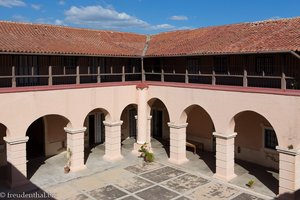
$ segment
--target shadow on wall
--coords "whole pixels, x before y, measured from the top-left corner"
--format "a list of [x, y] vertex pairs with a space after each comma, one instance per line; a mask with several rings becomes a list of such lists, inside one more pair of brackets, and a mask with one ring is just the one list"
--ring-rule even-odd
[[[5, 177], [0, 177], [2, 178], [6, 178], [0, 180], [0, 199], [40, 199], [51, 200], [55, 200], [55, 194], [50, 194], [46, 192], [34, 184], [30, 181], [17, 169], [13, 166], [11, 166], [8, 162], [7, 167], [10, 170], [6, 170]], [[13, 174], [13, 177], [14, 181], [18, 181], [23, 184], [13, 185], [12, 185], [12, 181], [13, 182], [11, 174]], [[13, 187], [10, 187], [11, 184]]]
[[293, 193], [286, 193], [278, 195], [279, 196], [274, 199], [277, 200], [300, 200], [300, 189], [295, 192]]

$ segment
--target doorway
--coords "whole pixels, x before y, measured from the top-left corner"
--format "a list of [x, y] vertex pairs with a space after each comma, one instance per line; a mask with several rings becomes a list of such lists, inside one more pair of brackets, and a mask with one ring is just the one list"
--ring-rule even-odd
[[155, 138], [162, 139], [163, 133], [163, 111], [161, 110], [153, 109], [152, 114], [152, 136]]
[[44, 157], [45, 155], [45, 129], [43, 116], [31, 124], [28, 129], [26, 134], [29, 138], [28, 142], [27, 143], [27, 159], [31, 159], [35, 158]]
[[105, 128], [103, 122], [105, 117], [103, 113], [97, 113], [89, 115], [88, 119], [89, 135], [89, 146], [92, 147], [96, 146], [96, 145], [104, 143], [105, 139]]
[[133, 108], [129, 110], [129, 137], [132, 138], [136, 138], [136, 134], [137, 130], [136, 132], [137, 127], [136, 120], [135, 116], [137, 115], [137, 111], [136, 108]]

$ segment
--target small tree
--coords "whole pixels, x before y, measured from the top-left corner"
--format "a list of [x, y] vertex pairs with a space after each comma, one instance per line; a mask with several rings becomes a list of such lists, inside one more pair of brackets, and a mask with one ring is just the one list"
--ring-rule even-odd
[[140, 157], [144, 158], [144, 161], [147, 162], [152, 162], [154, 161], [154, 157], [153, 152], [152, 154], [149, 150], [149, 146], [148, 148], [147, 143], [144, 143], [140, 148], [138, 151], [141, 152]]

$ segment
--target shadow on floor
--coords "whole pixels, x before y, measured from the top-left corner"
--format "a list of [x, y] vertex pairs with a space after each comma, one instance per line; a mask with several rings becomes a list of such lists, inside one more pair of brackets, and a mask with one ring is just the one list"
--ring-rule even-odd
[[158, 147], [162, 147], [164, 149], [166, 154], [167, 154], [168, 158], [170, 158], [170, 142], [171, 141], [160, 138], [151, 138], [151, 145], [153, 148]]
[[46, 160], [51, 157], [39, 157], [37, 158], [29, 159], [27, 163], [27, 176], [29, 180], [36, 172], [40, 167], [41, 165], [45, 164], [45, 160]]
[[240, 160], [236, 160], [235, 163], [239, 165], [248, 171], [248, 173], [254, 176], [262, 183], [272, 191], [273, 193], [278, 194], [279, 192], [279, 183], [278, 179], [275, 178], [271, 172], [278, 173], [278, 170], [277, 170], [270, 168], [269, 168], [255, 164]]
[[203, 151], [199, 151], [201, 150], [197, 149], [197, 155], [199, 155], [199, 159], [203, 160], [210, 170], [214, 173], [216, 172], [216, 163], [215, 152]]

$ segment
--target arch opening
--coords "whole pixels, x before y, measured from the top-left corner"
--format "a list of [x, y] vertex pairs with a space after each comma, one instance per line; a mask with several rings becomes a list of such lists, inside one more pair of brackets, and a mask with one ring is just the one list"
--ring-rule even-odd
[[[214, 124], [210, 116], [207, 111], [198, 105], [191, 105], [184, 110], [181, 116], [180, 121], [188, 123], [186, 130], [186, 143], [187, 157], [189, 160], [193, 160], [197, 162], [205, 162], [201, 165], [205, 166], [206, 170], [211, 173], [215, 173], [215, 165], [216, 165], [214, 156], [216, 149], [216, 143], [212, 133], [215, 132]], [[197, 155], [197, 159], [195, 159], [195, 155]]]
[[148, 101], [148, 105], [150, 109], [150, 114], [148, 115], [153, 117], [151, 119], [150, 130], [150, 134], [152, 139], [151, 142], [151, 146], [162, 145], [166, 152], [167, 152], [168, 156], [170, 156], [170, 129], [168, 125], [168, 121], [169, 123], [170, 121], [169, 113], [166, 106], [161, 100], [157, 98], [153, 98]]
[[7, 161], [7, 153], [6, 142], [4, 141], [4, 137], [7, 136], [7, 130], [6, 126], [0, 123], [0, 171], [2, 172], [4, 172], [0, 174], [0, 185], [5, 185], [5, 184], [7, 181], [8, 168]]
[[[31, 123], [26, 132], [26, 136], [30, 137], [26, 145], [26, 154], [28, 162], [27, 163], [27, 175], [28, 179], [32, 178], [40, 167], [41, 165], [45, 164], [45, 160], [49, 159], [49, 158], [66, 151], [67, 143], [67, 135], [64, 129], [65, 127], [70, 126], [70, 121], [66, 118], [60, 115], [50, 114], [51, 115], [46, 115], [37, 119]], [[62, 156], [54, 159], [62, 160], [66, 159]], [[56, 162], [57, 164], [61, 162]]]
[[119, 119], [123, 121], [123, 123], [121, 126], [121, 134], [122, 148], [126, 148], [130, 150], [134, 149], [133, 148], [133, 146], [137, 136], [137, 118], [136, 120], [137, 112], [137, 105], [135, 104], [128, 104], [123, 110]]
[[86, 163], [90, 154], [91, 154], [96, 147], [98, 147], [102, 149], [104, 149], [105, 137], [105, 127], [103, 121], [108, 120], [110, 119], [110, 115], [108, 111], [102, 108], [98, 108], [89, 112], [85, 118], [83, 126], [87, 128], [86, 129], [84, 136], [84, 148], [85, 146], [84, 155], [84, 162]]
[[253, 111], [244, 111], [235, 115], [232, 120], [231, 127], [233, 123], [234, 130], [237, 134], [235, 141], [235, 157], [236, 169], [235, 167], [236, 174], [245, 176], [249, 178], [249, 180], [253, 180], [256, 182], [261, 182], [264, 189], [267, 195], [278, 195], [279, 180], [278, 176], [279, 164], [279, 154], [276, 149], [278, 142], [276, 132], [271, 124], [265, 117], [258, 113]]

